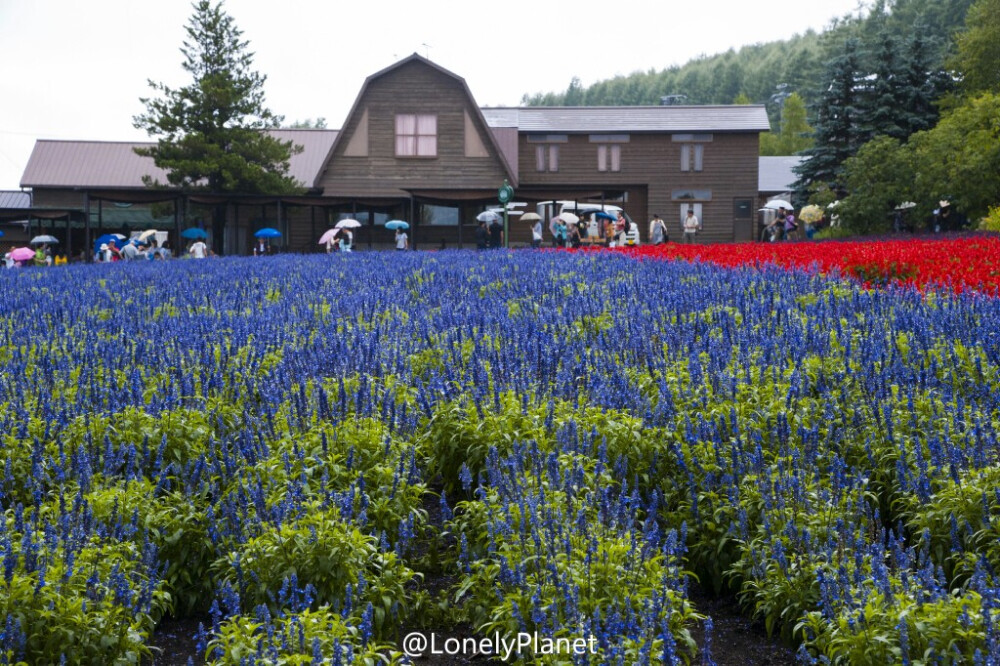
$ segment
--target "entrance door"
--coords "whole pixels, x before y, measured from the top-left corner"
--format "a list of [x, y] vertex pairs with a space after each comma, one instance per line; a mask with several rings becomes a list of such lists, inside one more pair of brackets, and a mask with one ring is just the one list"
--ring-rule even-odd
[[733, 240], [738, 242], [743, 241], [752, 241], [754, 238], [754, 222], [753, 199], [749, 198], [736, 198], [733, 202]]

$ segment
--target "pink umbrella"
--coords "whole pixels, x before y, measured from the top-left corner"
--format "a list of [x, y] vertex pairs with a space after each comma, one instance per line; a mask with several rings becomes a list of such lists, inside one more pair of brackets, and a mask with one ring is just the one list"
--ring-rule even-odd
[[318, 244], [323, 245], [330, 241], [339, 231], [339, 229], [329, 229], [319, 238]]
[[11, 251], [10, 256], [14, 261], [25, 261], [33, 259], [35, 256], [35, 251], [30, 248], [24, 247], [16, 248]]

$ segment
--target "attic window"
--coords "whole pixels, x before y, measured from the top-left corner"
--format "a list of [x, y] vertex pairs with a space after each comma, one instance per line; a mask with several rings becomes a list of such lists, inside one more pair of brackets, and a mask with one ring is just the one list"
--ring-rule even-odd
[[397, 157], [437, 157], [437, 115], [398, 114], [395, 118], [395, 153]]

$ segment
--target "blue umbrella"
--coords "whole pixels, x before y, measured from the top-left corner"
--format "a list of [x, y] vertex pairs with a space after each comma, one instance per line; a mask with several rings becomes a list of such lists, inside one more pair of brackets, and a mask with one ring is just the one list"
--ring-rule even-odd
[[113, 242], [120, 248], [124, 246], [124, 240], [117, 234], [104, 234], [96, 239], [94, 242], [94, 251], [97, 252], [102, 244], [106, 244]]
[[595, 213], [595, 219], [605, 219], [614, 221], [616, 218], [612, 215], [603, 211], [599, 211]]
[[281, 236], [281, 233], [277, 230], [273, 228], [263, 228], [255, 232], [254, 236], [258, 238], [276, 238]]
[[4, 235], [4, 233], [1, 229], [0, 231], [0, 237], [3, 237]]
[[391, 220], [385, 223], [385, 228], [392, 230], [401, 229], [408, 229], [409, 225], [406, 221], [400, 220]]
[[190, 227], [181, 232], [181, 237], [189, 240], [202, 239], [207, 239], [208, 235], [203, 229], [195, 227]]

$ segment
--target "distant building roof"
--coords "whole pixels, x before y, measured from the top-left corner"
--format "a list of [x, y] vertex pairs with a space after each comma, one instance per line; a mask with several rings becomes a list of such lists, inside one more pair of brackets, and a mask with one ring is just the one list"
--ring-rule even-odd
[[758, 191], [764, 193], [778, 193], [791, 191], [795, 182], [798, 180], [798, 176], [794, 173], [793, 168], [799, 165], [804, 158], [800, 156], [770, 156], [768, 157], [759, 157], [758, 186]]
[[31, 196], [30, 192], [4, 190], [0, 192], [0, 209], [27, 209], [31, 207]]
[[[166, 172], [155, 167], [151, 158], [141, 157], [134, 152], [133, 148], [153, 146], [154, 143], [129, 142], [69, 141], [37, 140], [21, 180], [21, 187], [71, 187], [144, 188], [143, 177], [147, 175], [163, 183], [167, 183]], [[271, 130], [272, 135], [282, 140], [291, 140], [304, 147], [301, 153], [291, 156], [289, 174], [307, 187], [312, 185], [316, 174], [322, 167], [331, 146], [338, 132], [334, 130], [304, 129]]]
[[770, 125], [764, 106], [755, 105], [733, 105], [729, 106], [624, 106], [602, 107], [502, 107], [481, 109], [488, 122], [492, 127], [517, 127], [520, 132], [558, 132], [573, 133], [596, 132], [720, 132], [769, 131]]

